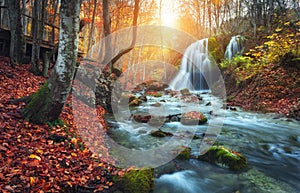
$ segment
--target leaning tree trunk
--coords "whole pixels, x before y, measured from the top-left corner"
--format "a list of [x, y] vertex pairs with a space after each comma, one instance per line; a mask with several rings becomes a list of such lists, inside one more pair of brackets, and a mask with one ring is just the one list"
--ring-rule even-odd
[[21, 16], [20, 1], [18, 0], [9, 0], [8, 2], [8, 6], [10, 25], [10, 30], [11, 34], [10, 43], [10, 64], [13, 68], [15, 63], [20, 64], [22, 64], [23, 57], [25, 54], [25, 39], [23, 33], [21, 21]]
[[49, 79], [32, 97], [31, 101], [27, 105], [23, 111], [23, 115], [26, 120], [37, 123], [42, 123], [54, 121], [59, 118], [59, 116], [70, 92], [75, 70], [76, 63], [78, 51], [78, 42], [79, 20], [80, 4], [81, 0], [61, 0], [61, 20], [60, 33], [58, 55], [55, 67], [53, 69]]

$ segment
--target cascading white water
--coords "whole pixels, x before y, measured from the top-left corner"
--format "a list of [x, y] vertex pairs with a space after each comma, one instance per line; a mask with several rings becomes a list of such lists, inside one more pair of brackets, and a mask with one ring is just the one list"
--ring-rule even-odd
[[230, 41], [226, 48], [226, 50], [224, 56], [227, 59], [231, 60], [235, 55], [239, 54], [241, 55], [243, 53], [244, 49], [243, 41], [243, 37], [239, 35], [235, 36], [233, 36]]
[[205, 90], [209, 89], [208, 85], [210, 76], [209, 74], [211, 71], [211, 62], [209, 58], [208, 49], [208, 38], [206, 38], [193, 43], [189, 46], [185, 51], [184, 55], [182, 59], [180, 70], [177, 75], [170, 84], [170, 88], [176, 90], [187, 88], [190, 90]]

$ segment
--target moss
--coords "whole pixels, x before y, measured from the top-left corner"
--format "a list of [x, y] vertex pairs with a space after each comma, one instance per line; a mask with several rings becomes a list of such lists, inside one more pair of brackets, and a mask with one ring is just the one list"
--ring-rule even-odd
[[146, 95], [152, 96], [155, 97], [162, 97], [163, 94], [161, 92], [153, 91], [149, 91], [145, 93], [147, 94]]
[[121, 178], [114, 178], [114, 180], [119, 188], [123, 191], [127, 193], [148, 193], [154, 190], [154, 169], [152, 168], [142, 168], [140, 169], [135, 169], [128, 172]]
[[130, 102], [129, 103], [130, 108], [131, 107], [138, 106], [143, 102], [139, 99], [135, 99], [133, 100]]
[[190, 147], [182, 146], [180, 147], [179, 147], [178, 151], [180, 151], [180, 152], [176, 158], [178, 159], [185, 160], [189, 160], [191, 156], [191, 149]]
[[23, 111], [22, 113], [25, 119], [30, 122], [37, 123], [45, 123], [48, 121], [47, 118], [50, 100], [49, 96], [50, 90], [48, 86], [48, 82], [45, 82], [43, 86], [34, 94], [33, 95], [31, 100], [27, 105]]
[[149, 134], [154, 137], [160, 137], [160, 138], [169, 136], [173, 136], [173, 134], [168, 132], [165, 132], [159, 129], [155, 131], [153, 131]]
[[222, 146], [212, 146], [204, 155], [200, 156], [199, 157], [200, 160], [204, 160], [209, 162], [214, 163], [217, 165], [228, 168], [231, 170], [237, 171], [240, 170], [245, 169], [247, 166], [246, 158], [240, 154], [236, 152], [229, 150]]

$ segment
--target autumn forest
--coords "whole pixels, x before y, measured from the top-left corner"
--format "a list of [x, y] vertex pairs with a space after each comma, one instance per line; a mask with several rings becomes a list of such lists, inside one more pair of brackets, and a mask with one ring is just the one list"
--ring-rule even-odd
[[288, 193], [299, 192], [300, 130], [300, 2], [295, 0], [80, 0], [0, 0], [0, 193], [21, 192], [39, 193], [48, 192], [77, 193], [95, 192], [114, 193], [240, 193], [265, 192]]

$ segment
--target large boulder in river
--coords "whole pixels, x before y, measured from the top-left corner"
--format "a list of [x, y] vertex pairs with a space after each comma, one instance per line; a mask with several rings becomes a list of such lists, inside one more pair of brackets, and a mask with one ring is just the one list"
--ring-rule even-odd
[[175, 158], [182, 160], [189, 160], [191, 156], [191, 148], [186, 146], [180, 146], [179, 148], [178, 146], [177, 153], [179, 153], [177, 157]]
[[188, 91], [190, 90], [186, 88], [181, 90], [180, 91], [181, 95], [191, 95], [190, 91]]
[[136, 113], [138, 114], [133, 114], [132, 116], [133, 120], [139, 123], [148, 123], [150, 120], [152, 116], [150, 114], [146, 113]]
[[159, 130], [152, 131], [150, 134], [151, 136], [156, 137], [162, 138], [165, 137], [169, 136], [173, 136], [173, 134], [169, 132], [162, 131], [161, 129], [157, 129]]
[[125, 193], [149, 193], [153, 191], [154, 187], [154, 169], [152, 168], [143, 168], [139, 169], [134, 169], [129, 171], [125, 173], [123, 177], [119, 178], [114, 178], [116, 188], [119, 190], [123, 191]]
[[184, 125], [198, 125], [203, 124], [207, 122], [207, 118], [206, 117], [203, 113], [196, 111], [192, 111], [184, 113], [183, 112], [181, 119], [181, 123]]
[[231, 150], [229, 150], [222, 146], [212, 146], [205, 154], [198, 157], [199, 160], [202, 160], [210, 162], [222, 167], [228, 168], [228, 169], [236, 171], [245, 169], [247, 166], [247, 162], [245, 157], [239, 153]]

